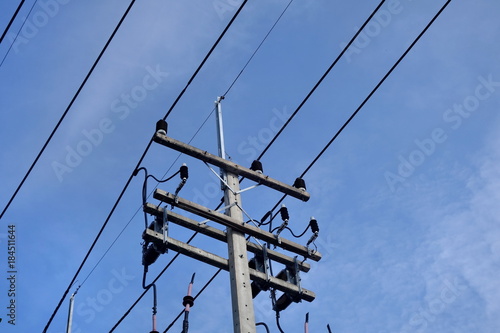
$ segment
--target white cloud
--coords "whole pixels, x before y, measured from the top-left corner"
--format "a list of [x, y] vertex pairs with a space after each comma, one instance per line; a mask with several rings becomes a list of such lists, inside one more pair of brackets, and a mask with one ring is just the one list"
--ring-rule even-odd
[[[449, 172], [449, 178], [455, 178], [455, 183], [443, 181], [439, 184], [440, 188], [427, 187], [425, 202], [420, 209], [422, 216], [431, 220], [426, 238], [417, 251], [415, 259], [425, 278], [427, 286], [423, 304], [439, 296], [443, 289], [446, 281], [458, 279], [463, 288], [463, 295], [448, 309], [442, 310], [451, 312], [451, 317], [438, 317], [432, 325], [448, 320], [454, 320], [460, 315], [472, 320], [477, 311], [485, 316], [483, 332], [491, 332], [500, 325], [500, 321], [497, 315], [500, 310], [500, 292], [497, 281], [500, 271], [500, 225], [498, 224], [500, 192], [500, 173], [497, 166], [500, 161], [500, 154], [497, 148], [500, 141], [500, 136], [496, 135], [489, 142], [485, 149], [477, 154], [477, 170], [464, 181], [459, 179], [464, 177], [455, 170]], [[441, 206], [444, 197], [458, 197], [459, 201], [447, 203]], [[457, 189], [457, 182], [463, 184], [462, 191], [468, 194], [452, 192], [452, 188]], [[467, 311], [470, 303], [475, 303], [474, 311]]]

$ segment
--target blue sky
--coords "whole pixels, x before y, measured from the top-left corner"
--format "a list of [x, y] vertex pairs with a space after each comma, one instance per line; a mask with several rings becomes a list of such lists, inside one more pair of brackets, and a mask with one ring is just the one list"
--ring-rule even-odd
[[[287, 197], [291, 228], [301, 233], [312, 215], [319, 221], [320, 236], [316, 243], [324, 258], [302, 277], [302, 286], [317, 293], [315, 302], [293, 304], [280, 315], [284, 332], [301, 332], [306, 312], [310, 313], [310, 331], [325, 332], [328, 323], [334, 332], [408, 333], [413, 332], [498, 332], [500, 297], [497, 280], [500, 272], [500, 228], [498, 223], [500, 191], [500, 123], [499, 2], [455, 0], [304, 178], [312, 198], [306, 203]], [[153, 133], [156, 120], [161, 119], [240, 4], [235, 0], [159, 1], [137, 1], [46, 150], [0, 223], [0, 315], [2, 332], [42, 331]], [[38, 0], [15, 42], [14, 37], [34, 1], [27, 1], [0, 48], [0, 59], [11, 49], [0, 68], [1, 208], [6, 204], [84, 78], [126, 8], [127, 1]], [[227, 152], [235, 162], [248, 166], [288, 118], [379, 2], [365, 1], [295, 0], [223, 102]], [[266, 175], [292, 184], [446, 1], [389, 0], [262, 159]], [[74, 332], [108, 332], [142, 292], [141, 237], [144, 222], [140, 212], [142, 175], [133, 180], [77, 280], [83, 284], [75, 299]], [[211, 114], [214, 100], [224, 93], [289, 1], [282, 0], [250, 1], [167, 120], [171, 137], [217, 153], [215, 118]], [[183, 162], [190, 166], [190, 179], [180, 194], [185, 198], [215, 208], [221, 196], [211, 172], [201, 163], [154, 143], [142, 164], [154, 176], [172, 175]], [[162, 332], [181, 309], [191, 275], [196, 271], [195, 292], [213, 275], [215, 268], [181, 256], [158, 282], [158, 328]], [[190, 332], [232, 332], [228, 273], [222, 273], [198, 299], [191, 313]], [[7, 225], [16, 227], [16, 326], [7, 323]], [[271, 189], [260, 188], [243, 194], [244, 209], [259, 220], [282, 196]], [[147, 295], [114, 332], [150, 332], [152, 294]], [[256, 318], [277, 331], [268, 293], [254, 300]], [[192, 244], [225, 257], [225, 245], [199, 235]], [[4, 0], [0, 6], [0, 25], [3, 31], [19, 2]], [[68, 302], [67, 298], [48, 331], [64, 333]], [[169, 251], [150, 268], [150, 281], [175, 254]], [[192, 233], [172, 225], [170, 236], [185, 242]], [[122, 235], [91, 274], [95, 265], [121, 231]], [[160, 189], [174, 191], [179, 179], [160, 185]], [[181, 331], [181, 321], [171, 329]], [[309, 234], [297, 242], [306, 244]]]

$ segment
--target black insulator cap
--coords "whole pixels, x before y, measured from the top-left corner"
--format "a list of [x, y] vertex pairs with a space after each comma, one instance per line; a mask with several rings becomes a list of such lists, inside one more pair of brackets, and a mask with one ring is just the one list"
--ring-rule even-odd
[[273, 310], [279, 312], [283, 311], [284, 310], [294, 301], [292, 297], [288, 294], [285, 293], [278, 299], [274, 305]]
[[186, 295], [188, 296], [184, 296], [183, 301], [183, 306], [189, 305], [191, 307], [195, 306], [194, 305], [194, 298], [192, 296]]
[[289, 216], [287, 207], [284, 205], [282, 205], [280, 209], [280, 212], [282, 220], [285, 221], [289, 220]]
[[144, 251], [142, 259], [142, 263], [144, 266], [148, 266], [152, 264], [157, 260], [160, 255], [160, 253], [156, 250], [152, 244], [150, 244], [150, 246]]
[[166, 135], [167, 133], [168, 125], [166, 121], [162, 119], [156, 123], [156, 132], [160, 131], [165, 132], [160, 134]]
[[306, 190], [306, 188], [305, 181], [301, 178], [296, 178], [295, 183], [294, 181], [293, 187], [300, 189], [304, 191]]
[[180, 168], [180, 178], [184, 180], [188, 179], [188, 168], [186, 164], [183, 164]]
[[250, 169], [259, 173], [263, 173], [263, 168], [262, 163], [258, 160], [254, 160], [251, 165]]
[[319, 232], [319, 228], [317, 220], [313, 217], [311, 217], [310, 224], [311, 229], [313, 233]]

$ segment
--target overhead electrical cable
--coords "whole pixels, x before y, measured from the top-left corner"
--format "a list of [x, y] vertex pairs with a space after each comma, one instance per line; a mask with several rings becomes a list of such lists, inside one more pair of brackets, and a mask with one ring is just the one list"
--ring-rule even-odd
[[15, 12], [11, 18], [8, 24], [5, 29], [0, 38], [0, 44], [2, 43], [4, 38], [11, 26], [17, 16], [25, 1], [26, 0], [22, 0], [18, 6]]
[[[9, 47], [1, 62], [0, 63], [0, 67], [2, 66], [4, 62], [11, 50], [18, 38], [27, 20], [30, 16], [31, 12], [33, 11], [34, 7], [38, 1], [39, 0], [35, 0], [35, 1], [32, 5], [27, 15], [18, 31], [17, 30], [16, 36]], [[7, 31], [6, 29], [6, 31], [5, 34]]]
[[[452, 0], [447, 0], [447, 1], [434, 17], [431, 20], [417, 37], [402, 55], [385, 75], [382, 79], [365, 99], [361, 104], [346, 122], [336, 133], [333, 137], [302, 173], [301, 178], [305, 175], [318, 160], [334, 141], [361, 109], [375, 93], [401, 62], [408, 54], [413, 48], [416, 44], [427, 31], [446, 8]], [[201, 294], [202, 290], [205, 290], [211, 283], [215, 277], [220, 271], [218, 271], [204, 286], [197, 296]], [[285, 194], [278, 202], [271, 211], [274, 211], [284, 199], [287, 195]], [[283, 332], [280, 326], [279, 321], [279, 316], [277, 313], [276, 319], [279, 331]], [[166, 333], [173, 324], [172, 324], [163, 332]]]
[[[37, 156], [26, 174], [6, 206], [0, 217], [1, 218], [6, 211], [26, 180], [41, 156], [57, 130], [66, 116], [88, 80], [102, 57], [130, 11], [136, 0], [132, 0], [113, 31], [94, 63], [72, 99], [44, 145]], [[46, 325], [43, 331], [45, 333], [49, 327], [54, 317], [68, 293], [71, 287], [76, 280], [77, 273], [67, 288], [64, 294]], [[88, 258], [89, 252], [85, 257], [84, 261]], [[83, 265], [81, 265], [78, 270], [79, 273]], [[94, 243], [92, 247], [96, 244]]]
[[[98, 233], [76, 272], [60, 300], [43, 332], [45, 333], [64, 300], [68, 293], [72, 285], [77, 278], [81, 270], [82, 269], [109, 221], [134, 176], [135, 172], [140, 166], [150, 147], [153, 141], [153, 138], [151, 138], [146, 148], [142, 154], [136, 166], [126, 182], [125, 186], [122, 190]], [[188, 87], [197, 75], [214, 50], [246, 4], [248, 0], [244, 0], [232, 18], [218, 38], [194, 73], [191, 77], [186, 85], [167, 112], [163, 119], [164, 120], [168, 117], [177, 103], [184, 94]], [[128, 11], [135, 0], [133, 0], [127, 11]]]
[[128, 7], [110, 36], [96, 59], [82, 82], [68, 105], [54, 128], [51, 133], [29, 168], [27, 172], [21, 181], [16, 189], [5, 207], [0, 215], [0, 220], [8, 209], [12, 202], [15, 198], [29, 176], [50, 142], [58, 129], [65, 118], [87, 82], [110, 44], [135, 2], [135, 0], [132, 0]]

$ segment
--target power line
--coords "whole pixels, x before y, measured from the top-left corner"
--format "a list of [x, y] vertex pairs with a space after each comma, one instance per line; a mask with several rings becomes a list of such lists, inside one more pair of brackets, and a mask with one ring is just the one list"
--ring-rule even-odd
[[[140, 158], [136, 166], [126, 182], [125, 186], [122, 190], [98, 233], [84, 258], [60, 300], [49, 320], [43, 332], [45, 333], [64, 300], [77, 277], [87, 260], [108, 223], [115, 210], [134, 176], [135, 170], [138, 169], [149, 149], [153, 141], [151, 138]], [[211, 48], [188, 82], [169, 109], [165, 116], [163, 118], [164, 121], [173, 110], [175, 106], [184, 94], [188, 87], [197, 75], [214, 50], [228, 30], [247, 2], [249, 0], [245, 0], [241, 5], [237, 11]], [[136, 1], [133, 0], [130, 6]]]
[[11, 18], [2, 35], [0, 38], [0, 44], [1, 44], [5, 36], [18, 14], [25, 1], [26, 0], [22, 0], [18, 6], [15, 12]]
[[[384, 76], [376, 86], [370, 93], [346, 122], [336, 133], [333, 137], [302, 173], [301, 177], [305, 176], [305, 175], [318, 160], [350, 122], [367, 102], [375, 93], [401, 62], [413, 48], [416, 44], [427, 31], [435, 21], [439, 17], [449, 4], [452, 0], [448, 0], [422, 31], [402, 55], [391, 68]], [[203, 286], [202, 290], [205, 290], [211, 283], [217, 274], [219, 274], [220, 270]], [[274, 211], [278, 205], [282, 202], [287, 195], [285, 194], [278, 202], [271, 211]], [[277, 312], [276, 319], [279, 331], [283, 332], [280, 326], [279, 318], [279, 314]], [[179, 315], [167, 328], [163, 333], [166, 333], [173, 324], [181, 316]], [[199, 296], [202, 291], [200, 291], [197, 296]]]
[[36, 0], [31, 7], [28, 13], [21, 26], [16, 34], [16, 36], [14, 39], [12, 43], [9, 47], [1, 62], [0, 63], [0, 67], [2, 66], [4, 62], [11, 50], [14, 44], [17, 40], [21, 31], [35, 6], [38, 1], [39, 0]]
[[59, 120], [41, 149], [32, 163], [27, 172], [21, 181], [16, 189], [5, 207], [0, 215], [0, 220], [6, 212], [27, 179], [50, 142], [61, 124], [67, 115], [85, 85], [102, 57], [116, 34], [135, 2], [135, 0], [132, 0], [127, 9], [123, 15], [109, 38], [84, 79]]

